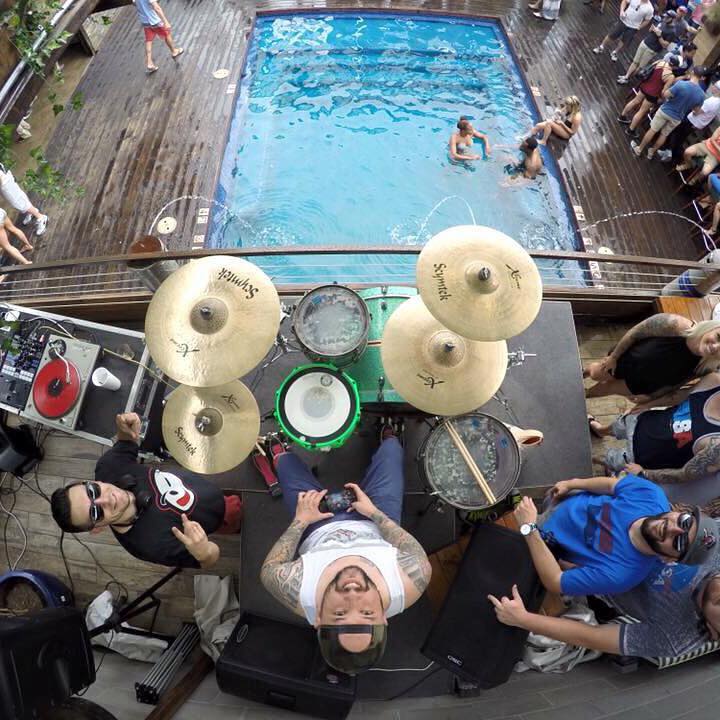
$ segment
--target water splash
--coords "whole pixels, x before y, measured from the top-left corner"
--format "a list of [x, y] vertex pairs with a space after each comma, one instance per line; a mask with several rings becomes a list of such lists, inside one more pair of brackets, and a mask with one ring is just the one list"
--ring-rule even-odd
[[422, 222], [416, 236], [416, 239], [420, 239], [424, 230], [433, 214], [447, 201], [453, 199], [457, 199], [463, 202], [468, 209], [473, 225], [477, 225], [477, 223], [472, 208], [465, 198], [458, 195], [451, 195], [443, 198], [431, 209]]
[[669, 211], [659, 210], [649, 210], [647, 211], [637, 211], [615, 215], [595, 222], [578, 229], [578, 233], [584, 232], [606, 222], [629, 217], [656, 214], [673, 216], [693, 225], [700, 230], [706, 248], [709, 252], [718, 248], [713, 239], [702, 226], [693, 220], [683, 215]]

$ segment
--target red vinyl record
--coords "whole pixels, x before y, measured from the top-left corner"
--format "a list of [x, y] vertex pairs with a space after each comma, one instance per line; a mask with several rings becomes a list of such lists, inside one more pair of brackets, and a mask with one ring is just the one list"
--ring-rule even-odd
[[59, 359], [55, 359], [42, 366], [36, 376], [32, 391], [33, 403], [38, 412], [45, 417], [53, 419], [66, 415], [75, 405], [80, 395], [81, 383], [80, 373], [75, 365], [71, 362]]

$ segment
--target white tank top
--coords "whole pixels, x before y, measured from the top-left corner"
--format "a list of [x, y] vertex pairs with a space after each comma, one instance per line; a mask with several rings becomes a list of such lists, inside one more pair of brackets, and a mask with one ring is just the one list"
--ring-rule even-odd
[[316, 620], [316, 594], [318, 581], [326, 567], [339, 558], [350, 555], [363, 557], [377, 567], [386, 582], [390, 598], [390, 603], [385, 616], [390, 617], [398, 614], [404, 610], [404, 589], [397, 559], [397, 549], [383, 539], [374, 522], [349, 520], [329, 523], [312, 532], [300, 546], [299, 552], [303, 565], [303, 577], [300, 593], [300, 602], [309, 623], [314, 625]]

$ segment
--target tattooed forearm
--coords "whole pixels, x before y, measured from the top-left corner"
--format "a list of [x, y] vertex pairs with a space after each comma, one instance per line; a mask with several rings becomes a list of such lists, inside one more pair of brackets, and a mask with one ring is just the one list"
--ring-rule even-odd
[[411, 580], [418, 591], [422, 593], [429, 583], [431, 575], [431, 567], [426, 554], [422, 547], [415, 538], [380, 511], [376, 511], [369, 517], [378, 527], [383, 538], [398, 550], [398, 563], [400, 567]]
[[303, 575], [302, 560], [293, 561], [299, 541], [307, 524], [294, 520], [283, 535], [277, 541], [266, 558], [261, 571], [261, 581], [266, 589], [278, 600], [291, 610], [301, 614], [299, 598]]
[[645, 470], [644, 473], [647, 478], [658, 483], [680, 483], [699, 479], [718, 472], [720, 468], [720, 440], [710, 440], [707, 445], [681, 468], [677, 469]]
[[669, 313], [659, 313], [648, 318], [637, 324], [626, 333], [611, 353], [614, 358], [618, 359], [634, 344], [642, 339], [653, 337], [669, 337], [678, 336], [691, 326], [689, 321], [681, 316]]

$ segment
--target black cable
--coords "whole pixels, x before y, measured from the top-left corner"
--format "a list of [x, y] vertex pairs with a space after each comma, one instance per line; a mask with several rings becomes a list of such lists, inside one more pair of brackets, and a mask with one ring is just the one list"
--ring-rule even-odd
[[428, 673], [399, 693], [387, 699], [386, 702], [392, 701], [397, 699], [405, 695], [414, 689], [441, 670], [445, 668], [440, 666]]
[[64, 551], [63, 542], [64, 542], [65, 532], [62, 530], [60, 539], [59, 548], [69, 582], [71, 591], [75, 596], [75, 590], [74, 583]]
[[[110, 651], [110, 648], [114, 639], [115, 630], [113, 628], [109, 631], [111, 635], [107, 647], [105, 647], [101, 658], [98, 664], [95, 668], [95, 672], [96, 680], [102, 666], [105, 658]], [[90, 685], [81, 692], [76, 693], [77, 696], [80, 697], [84, 696], [89, 689]]]
[[82, 546], [86, 549], [93, 559], [96, 564], [116, 585], [124, 590], [126, 596], [129, 597], [129, 593], [128, 588], [100, 563], [96, 556], [89, 546], [84, 543], [77, 535], [73, 534], [72, 537]]
[[[8, 525], [11, 518], [9, 514], [5, 513], [5, 523], [3, 527], [3, 540], [6, 559], [9, 571], [12, 567], [12, 564], [10, 559], [7, 533], [8, 529]], [[13, 512], [17, 499], [16, 490], [13, 488], [3, 486], [2, 488], [3, 494], [12, 495], [12, 504], [8, 512]]]
[[36, 489], [27, 483], [24, 479], [18, 476], [14, 475], [12, 476], [19, 481], [22, 485], [37, 495], [41, 497], [49, 503], [51, 499], [43, 492], [38, 483], [38, 489]]

